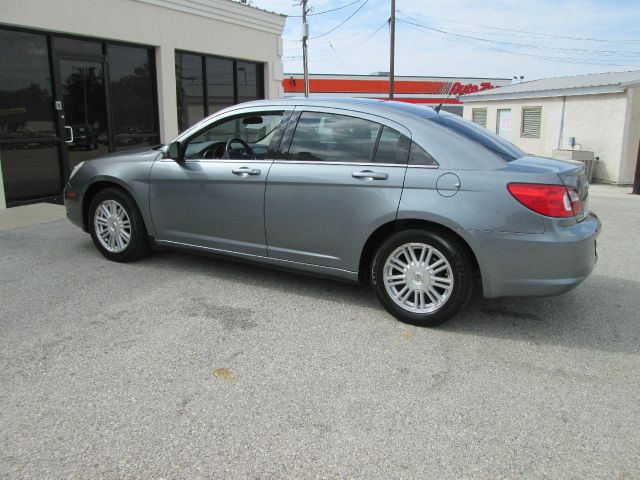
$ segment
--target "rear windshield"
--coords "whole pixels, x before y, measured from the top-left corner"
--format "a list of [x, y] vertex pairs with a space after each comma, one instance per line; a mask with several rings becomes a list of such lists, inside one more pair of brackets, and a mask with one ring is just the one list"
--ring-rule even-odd
[[509, 162], [526, 156], [526, 153], [507, 141], [483, 127], [475, 124], [458, 116], [441, 112], [438, 119], [441, 124], [450, 129], [481, 145], [487, 149], [498, 155], [504, 160]]

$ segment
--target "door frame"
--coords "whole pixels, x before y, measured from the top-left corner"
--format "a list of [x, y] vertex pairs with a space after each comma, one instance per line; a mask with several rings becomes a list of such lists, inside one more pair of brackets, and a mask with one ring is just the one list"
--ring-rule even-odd
[[[105, 50], [106, 46], [102, 41], [102, 55], [88, 55], [61, 53], [56, 53], [49, 42], [50, 54], [52, 63], [53, 79], [53, 88], [54, 108], [57, 132], [60, 142], [60, 156], [62, 164], [63, 181], [65, 184], [71, 175], [69, 152], [66, 142], [66, 133], [65, 129], [66, 123], [64, 108], [65, 108], [64, 102], [62, 96], [62, 87], [60, 69], [60, 61], [63, 60], [95, 62], [102, 65], [104, 97], [105, 99], [105, 111], [107, 127], [107, 144], [108, 152], [113, 152], [115, 149], [110, 92], [108, 81], [110, 77], [108, 69], [109, 68], [107, 56]], [[59, 100], [62, 104], [62, 108], [59, 110], [54, 107]]]

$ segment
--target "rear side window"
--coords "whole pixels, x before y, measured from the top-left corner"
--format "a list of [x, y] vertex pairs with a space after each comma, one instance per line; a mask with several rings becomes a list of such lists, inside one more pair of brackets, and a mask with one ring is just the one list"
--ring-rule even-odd
[[426, 151], [415, 142], [411, 142], [409, 161], [410, 165], [437, 166], [439, 165], [434, 158]]
[[506, 161], [511, 161], [525, 156], [525, 153], [514, 145], [486, 129], [466, 120], [454, 115], [448, 115], [441, 112], [439, 118], [441, 124], [459, 134], [464, 136], [496, 154]]
[[406, 164], [409, 153], [410, 141], [408, 138], [390, 127], [384, 126], [382, 130], [379, 138], [374, 162], [378, 163], [397, 164]]
[[371, 162], [380, 126], [374, 122], [358, 118], [335, 114], [311, 112], [303, 112], [297, 124], [289, 150], [288, 159], [306, 161], [347, 162], [353, 162], [364, 163]]

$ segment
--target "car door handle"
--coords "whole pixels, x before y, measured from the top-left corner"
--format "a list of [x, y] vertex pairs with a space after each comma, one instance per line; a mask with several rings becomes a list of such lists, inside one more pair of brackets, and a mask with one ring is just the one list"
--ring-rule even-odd
[[248, 167], [241, 167], [232, 170], [232, 173], [237, 175], [244, 176], [253, 175], [253, 176], [261, 174], [261, 170]]
[[361, 171], [352, 173], [352, 177], [360, 179], [383, 180], [388, 179], [388, 174], [383, 172], [376, 172], [369, 170], [365, 170]]

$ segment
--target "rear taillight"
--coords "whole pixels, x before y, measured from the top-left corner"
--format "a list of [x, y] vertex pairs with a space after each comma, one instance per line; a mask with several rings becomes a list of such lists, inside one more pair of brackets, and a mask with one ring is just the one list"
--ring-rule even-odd
[[547, 216], [560, 218], [573, 216], [582, 213], [583, 208], [578, 192], [574, 189], [558, 185], [515, 183], [511, 183], [506, 186], [510, 193], [521, 203], [526, 207], [540, 214]]

